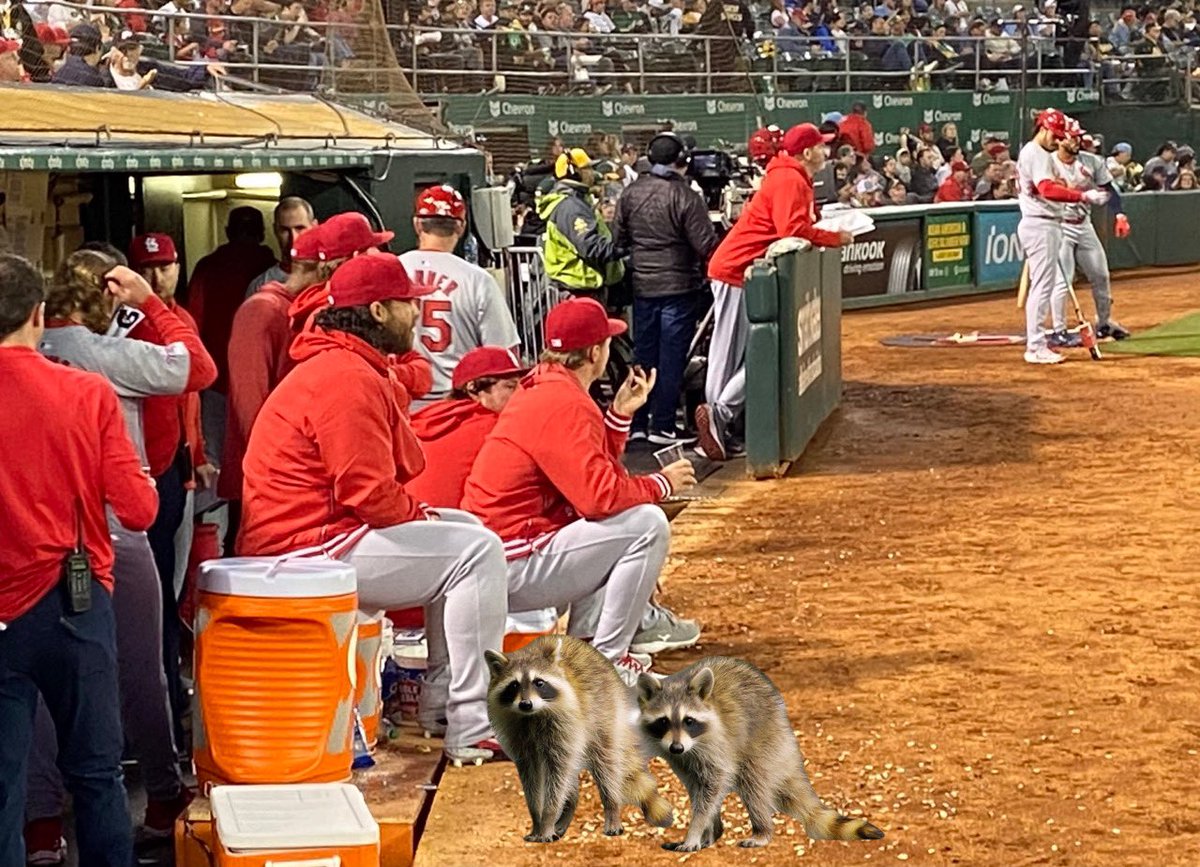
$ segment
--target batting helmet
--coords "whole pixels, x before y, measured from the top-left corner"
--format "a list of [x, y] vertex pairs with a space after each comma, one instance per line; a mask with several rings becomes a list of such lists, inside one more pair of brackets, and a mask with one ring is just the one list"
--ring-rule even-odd
[[448, 185], [441, 185], [428, 188], [417, 197], [415, 204], [415, 215], [419, 218], [435, 218], [440, 217], [458, 220], [464, 220], [466, 216], [466, 204], [461, 194], [455, 189]]
[[755, 131], [748, 140], [748, 153], [753, 161], [763, 165], [776, 155], [783, 138], [783, 131], [777, 126], [772, 125]]
[[1065, 138], [1068, 134], [1067, 127], [1067, 116], [1058, 109], [1050, 108], [1041, 111], [1037, 116], [1036, 123], [1037, 129], [1049, 129], [1057, 139]]

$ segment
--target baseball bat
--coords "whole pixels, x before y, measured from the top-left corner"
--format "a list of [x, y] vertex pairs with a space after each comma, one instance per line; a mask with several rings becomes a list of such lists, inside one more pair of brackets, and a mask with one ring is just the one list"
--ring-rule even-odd
[[1029, 286], [1029, 267], [1027, 259], [1023, 263], [1019, 281], [1017, 297], [1017, 305], [1018, 309], [1023, 309], [1027, 295]]
[[1090, 357], [1095, 361], [1101, 360], [1102, 356], [1096, 341], [1096, 337], [1091, 323], [1083, 315], [1073, 286], [1068, 282], [1067, 286], [1069, 294], [1073, 304], [1075, 313], [1080, 324], [1080, 336], [1083, 347], [1088, 349]]

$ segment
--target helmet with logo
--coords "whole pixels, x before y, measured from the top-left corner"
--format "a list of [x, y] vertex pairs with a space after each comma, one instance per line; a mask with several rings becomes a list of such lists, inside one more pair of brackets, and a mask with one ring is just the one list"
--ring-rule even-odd
[[1066, 138], [1068, 134], [1067, 127], [1067, 116], [1058, 109], [1049, 108], [1042, 111], [1037, 115], [1036, 122], [1037, 129], [1048, 129], [1053, 133], [1056, 139]]
[[557, 157], [554, 169], [555, 177], [559, 179], [578, 179], [580, 169], [593, 166], [593, 161], [584, 149], [578, 148], [572, 148], [565, 151]]
[[415, 216], [419, 218], [448, 218], [456, 220], [465, 220], [467, 208], [464, 198], [457, 190], [450, 186], [444, 184], [427, 188], [418, 195], [415, 204]]
[[759, 165], [763, 165], [775, 156], [782, 142], [784, 132], [778, 126], [772, 125], [755, 131], [748, 140], [748, 152], [751, 159]]
[[1070, 116], [1066, 116], [1066, 129], [1067, 137], [1074, 139], [1081, 139], [1086, 133], [1081, 124], [1076, 118]]

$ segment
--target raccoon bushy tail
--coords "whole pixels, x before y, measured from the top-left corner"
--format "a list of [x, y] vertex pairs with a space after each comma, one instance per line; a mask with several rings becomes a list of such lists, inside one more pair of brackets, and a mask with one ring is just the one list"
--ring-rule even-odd
[[658, 791], [654, 777], [646, 769], [639, 769], [631, 773], [627, 781], [626, 793], [630, 802], [638, 805], [647, 821], [652, 826], [666, 828], [671, 826], [673, 818], [673, 810], [670, 804]]
[[884, 838], [884, 832], [863, 818], [845, 817], [823, 803], [813, 789], [804, 771], [800, 770], [785, 786], [779, 796], [779, 809], [802, 823], [809, 837], [815, 840], [872, 840]]

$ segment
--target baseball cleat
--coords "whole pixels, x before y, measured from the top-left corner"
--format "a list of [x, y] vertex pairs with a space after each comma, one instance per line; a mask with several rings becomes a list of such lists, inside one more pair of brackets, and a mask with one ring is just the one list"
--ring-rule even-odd
[[668, 446], [677, 444], [685, 446], [690, 445], [696, 442], [696, 437], [691, 437], [674, 430], [669, 431], [651, 431], [648, 435], [648, 439], [652, 444]]
[[1046, 345], [1034, 351], [1027, 350], [1024, 354], [1024, 359], [1027, 363], [1034, 364], [1056, 364], [1061, 363], [1065, 360], [1064, 356], [1052, 350]]
[[1067, 348], [1078, 344], [1078, 340], [1066, 328], [1050, 331], [1046, 336], [1047, 344], [1051, 349], [1063, 348]]
[[642, 626], [633, 638], [630, 648], [631, 654], [653, 654], [690, 647], [698, 642], [701, 632], [700, 628], [696, 621], [680, 618], [673, 612], [664, 606], [651, 605], [642, 622]]
[[649, 667], [642, 664], [631, 656], [627, 655], [613, 665], [624, 684], [629, 687], [635, 687], [640, 675], [646, 674], [657, 680], [662, 680], [665, 676], [651, 671]]
[[1111, 338], [1115, 340], [1123, 340], [1131, 337], [1131, 332], [1126, 329], [1115, 321], [1111, 320], [1099, 326], [1098, 325], [1096, 332], [1098, 338]]
[[725, 461], [727, 457], [724, 447], [718, 436], [711, 407], [707, 404], [703, 404], [696, 408], [695, 414], [699, 443], [698, 451], [702, 450], [702, 454], [710, 460], [715, 461]]
[[444, 753], [452, 765], [456, 768], [467, 766], [480, 766], [487, 762], [496, 761], [508, 761], [507, 756], [498, 742], [493, 739], [486, 739], [472, 746], [445, 749]]

